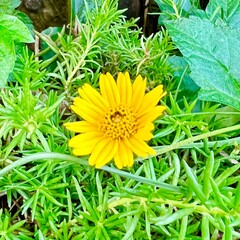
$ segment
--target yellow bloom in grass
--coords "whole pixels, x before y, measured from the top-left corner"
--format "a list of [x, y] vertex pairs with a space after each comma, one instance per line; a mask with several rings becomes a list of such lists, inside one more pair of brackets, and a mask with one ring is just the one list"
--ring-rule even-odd
[[155, 151], [147, 145], [146, 141], [149, 141], [153, 136], [151, 132], [154, 128], [152, 121], [161, 115], [166, 107], [157, 105], [160, 99], [167, 93], [163, 91], [163, 86], [159, 85], [151, 91], [145, 94], [146, 86], [146, 80], [139, 75], [132, 84], [128, 73], [119, 73], [116, 82], [110, 73], [100, 75], [100, 93], [88, 84], [84, 84], [78, 91], [81, 96], [75, 98], [71, 109], [84, 120], [81, 121], [64, 124], [66, 128], [80, 134], [73, 137], [69, 142], [69, 146], [73, 148], [73, 154], [78, 156], [89, 155], [89, 164], [98, 168], [102, 167], [113, 159], [118, 168], [129, 167], [133, 165], [134, 154], [144, 158], [149, 155], [154, 155]]

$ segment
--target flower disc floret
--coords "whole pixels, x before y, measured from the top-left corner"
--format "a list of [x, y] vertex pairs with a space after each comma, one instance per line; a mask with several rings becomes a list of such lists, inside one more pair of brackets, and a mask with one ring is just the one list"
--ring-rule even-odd
[[110, 73], [101, 74], [99, 83], [100, 87], [100, 93], [88, 84], [84, 84], [84, 86], [78, 90], [80, 97], [76, 97], [71, 107], [74, 112], [80, 116], [82, 120], [77, 122], [65, 123], [66, 128], [79, 134], [73, 137], [69, 142], [69, 146], [73, 148], [73, 154], [78, 156], [89, 155], [89, 164], [98, 168], [102, 167], [113, 159], [118, 168], [131, 167], [134, 161], [134, 155], [145, 157], [156, 153], [146, 142], [152, 138], [152, 131], [154, 127], [153, 121], [161, 115], [166, 107], [158, 105], [160, 99], [167, 93], [163, 91], [163, 86], [159, 85], [151, 91], [145, 94], [146, 86], [146, 80], [139, 75], [132, 84], [128, 72], [125, 73], [119, 73], [116, 82]]
[[116, 139], [120, 140], [124, 138], [128, 138], [136, 133], [137, 131], [138, 124], [137, 119], [132, 109], [128, 107], [118, 106], [119, 107], [111, 108], [110, 110], [105, 116], [104, 120], [101, 122], [100, 127], [101, 131], [103, 131], [105, 137], [109, 137], [116, 141]]

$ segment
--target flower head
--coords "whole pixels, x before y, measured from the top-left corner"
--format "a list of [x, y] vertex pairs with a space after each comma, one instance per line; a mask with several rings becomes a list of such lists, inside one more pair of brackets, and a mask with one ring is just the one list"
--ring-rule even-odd
[[116, 82], [110, 73], [100, 75], [100, 93], [88, 84], [84, 84], [78, 91], [80, 96], [75, 98], [71, 109], [83, 119], [82, 121], [67, 123], [64, 124], [66, 128], [79, 134], [73, 137], [69, 142], [69, 146], [73, 148], [73, 154], [78, 156], [89, 155], [89, 164], [98, 168], [102, 167], [113, 159], [118, 168], [129, 167], [133, 165], [134, 159], [134, 154], [144, 158], [149, 155], [154, 155], [155, 151], [147, 145], [146, 141], [149, 141], [152, 137], [152, 131], [154, 127], [152, 122], [164, 112], [165, 106], [157, 106], [160, 99], [167, 93], [163, 91], [163, 85], [158, 86], [145, 95], [146, 85], [146, 80], [139, 75], [132, 84], [128, 72], [119, 74]]

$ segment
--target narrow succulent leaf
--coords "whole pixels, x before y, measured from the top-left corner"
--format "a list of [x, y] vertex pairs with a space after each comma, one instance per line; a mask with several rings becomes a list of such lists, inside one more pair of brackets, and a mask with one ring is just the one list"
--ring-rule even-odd
[[219, 186], [225, 182], [227, 178], [231, 176], [234, 173], [240, 168], [240, 163], [239, 163], [235, 165], [234, 165], [231, 167], [222, 172], [215, 180], [217, 186]]
[[[236, 191], [234, 199], [234, 208], [238, 211], [240, 212], [240, 181], [239, 179], [236, 189]], [[240, 222], [239, 223], [240, 225]]]
[[188, 215], [187, 215], [183, 217], [181, 221], [180, 230], [178, 240], [182, 240], [186, 239], [186, 235], [188, 226]]
[[214, 155], [213, 151], [211, 151], [209, 157], [207, 158], [206, 165], [204, 170], [203, 187], [203, 192], [208, 200], [209, 197], [210, 192], [211, 194], [211, 184], [210, 179], [213, 175], [214, 159]]
[[126, 233], [122, 239], [122, 240], [126, 240], [130, 239], [133, 235], [134, 232], [137, 227], [137, 225], [139, 221], [140, 216], [142, 212], [141, 210], [138, 210], [134, 216], [132, 220], [130, 225], [129, 225], [127, 230]]
[[183, 219], [182, 218], [191, 214], [194, 212], [194, 208], [184, 208], [186, 209], [182, 209], [178, 210], [172, 214], [163, 216], [161, 217], [155, 218], [154, 221], [156, 221], [156, 225], [166, 225], [171, 223], [179, 219]]
[[229, 210], [225, 203], [224, 203], [222, 194], [221, 194], [219, 189], [217, 185], [213, 179], [214, 178], [210, 178], [210, 182], [213, 190], [213, 192], [215, 196], [215, 198], [214, 199], [218, 207], [219, 207], [224, 210], [224, 211], [229, 212]]
[[202, 189], [202, 187], [198, 182], [196, 177], [192, 170], [187, 164], [184, 160], [183, 163], [186, 173], [188, 177], [189, 182], [191, 186], [191, 187], [195, 193], [196, 195], [203, 204], [205, 204], [207, 200], [206, 196], [205, 195], [201, 189]]
[[201, 233], [202, 239], [206, 240], [210, 240], [210, 236], [209, 221], [208, 217], [205, 213], [202, 217], [201, 226]]

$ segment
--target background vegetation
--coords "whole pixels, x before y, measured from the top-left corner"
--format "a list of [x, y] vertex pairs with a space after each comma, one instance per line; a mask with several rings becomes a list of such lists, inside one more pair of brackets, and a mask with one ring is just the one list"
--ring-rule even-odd
[[[118, 0], [102, 0], [81, 5], [85, 15], [78, 14], [67, 27], [51, 28], [36, 34], [41, 40], [42, 46], [39, 52], [34, 54], [25, 44], [33, 41], [29, 19], [15, 10], [19, 1], [13, 1], [0, 5], [0, 81], [1, 85], [0, 98], [0, 152], [1, 156], [0, 185], [0, 239], [125, 239], [183, 239], [227, 240], [240, 238], [240, 222], [239, 131], [239, 96], [240, 82], [239, 53], [240, 29], [239, 25], [240, 1], [211, 0], [206, 9], [201, 10], [198, 2], [191, 0], [187, 1], [155, 0], [161, 11], [159, 19], [159, 32], [146, 38], [137, 26], [135, 19], [125, 20], [124, 10], [118, 10]], [[133, 168], [121, 171], [110, 165], [97, 170], [87, 165], [87, 157], [78, 158], [71, 156], [71, 150], [66, 143], [73, 135], [63, 127], [63, 123], [76, 120], [76, 116], [71, 112], [69, 107], [79, 88], [86, 82], [97, 88], [99, 73], [108, 71], [115, 75], [120, 71], [128, 71], [134, 79], [139, 73], [148, 79], [148, 90], [162, 83], [168, 93], [161, 103], [167, 106], [166, 114], [155, 122], [154, 137], [149, 144], [157, 150], [157, 155], [148, 159], [137, 158]]]

